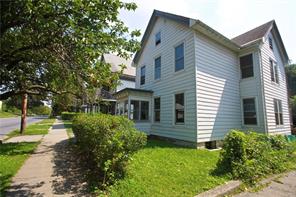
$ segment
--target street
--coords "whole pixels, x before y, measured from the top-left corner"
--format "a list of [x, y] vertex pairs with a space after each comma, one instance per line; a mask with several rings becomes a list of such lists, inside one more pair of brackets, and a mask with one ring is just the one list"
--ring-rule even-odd
[[[5, 135], [14, 130], [20, 128], [21, 117], [17, 117], [13, 118], [0, 118], [0, 139], [2, 139]], [[44, 116], [36, 116], [34, 117], [27, 117], [27, 125], [37, 122], [38, 122], [48, 117]]]

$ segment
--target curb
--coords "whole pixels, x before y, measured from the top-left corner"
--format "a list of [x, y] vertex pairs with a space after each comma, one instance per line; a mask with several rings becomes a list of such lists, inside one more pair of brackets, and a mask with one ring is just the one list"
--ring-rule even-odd
[[233, 180], [233, 181], [226, 182], [225, 184], [218, 186], [212, 189], [197, 195], [194, 197], [217, 197], [224, 196], [230, 193], [236, 189], [240, 186], [242, 182], [237, 180]]

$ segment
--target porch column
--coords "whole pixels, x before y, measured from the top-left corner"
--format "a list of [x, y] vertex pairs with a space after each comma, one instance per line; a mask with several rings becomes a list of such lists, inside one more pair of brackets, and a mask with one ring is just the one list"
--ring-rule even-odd
[[130, 119], [131, 105], [130, 95], [129, 97], [128, 95], [128, 119]]

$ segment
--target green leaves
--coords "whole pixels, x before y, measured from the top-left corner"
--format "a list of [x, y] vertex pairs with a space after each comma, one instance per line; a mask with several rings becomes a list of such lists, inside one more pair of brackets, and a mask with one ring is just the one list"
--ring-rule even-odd
[[[138, 30], [130, 31], [118, 17], [119, 9], [135, 10], [137, 6], [133, 3], [124, 3], [118, 0], [56, 0], [46, 1], [24, 0], [15, 0], [13, 1], [1, 1], [1, 49], [0, 58], [2, 65], [0, 69], [0, 78], [1, 83], [0, 92], [6, 92], [6, 96], [2, 94], [0, 98], [5, 99], [14, 94], [19, 94], [23, 92], [48, 95], [48, 92], [58, 93], [69, 92], [77, 94], [83, 94], [82, 88], [96, 88], [115, 83], [118, 78], [118, 73], [112, 73], [109, 66], [100, 61], [103, 54], [108, 53], [113, 53], [125, 58], [130, 58], [132, 53], [139, 49], [139, 43], [134, 39], [141, 34]], [[35, 87], [39, 84], [39, 88], [31, 88]]]

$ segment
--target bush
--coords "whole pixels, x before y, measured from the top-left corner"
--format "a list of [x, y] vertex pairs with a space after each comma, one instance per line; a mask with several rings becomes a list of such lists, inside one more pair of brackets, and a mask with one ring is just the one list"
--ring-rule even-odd
[[76, 112], [62, 112], [61, 115], [62, 120], [71, 120], [72, 121], [77, 114]]
[[246, 132], [246, 133], [236, 130], [232, 130], [225, 138], [222, 150], [220, 154], [220, 159], [217, 167], [227, 170], [232, 173], [233, 177], [239, 179], [243, 180], [246, 184], [253, 184], [261, 178], [269, 174], [283, 172], [286, 168], [286, 162], [293, 157], [293, 151], [294, 151], [292, 147], [283, 136], [278, 135], [270, 136], [253, 132]]
[[51, 111], [51, 108], [50, 108], [46, 106], [37, 106], [39, 107], [34, 107], [30, 110], [31, 112], [31, 113], [39, 115], [50, 115]]
[[122, 116], [115, 116], [103, 114], [89, 115], [85, 114], [81, 114], [74, 118], [72, 127], [78, 146], [92, 167], [97, 174], [99, 178], [101, 189], [113, 183], [117, 179], [123, 176], [124, 174], [126, 164], [131, 155], [146, 144], [147, 139], [145, 134], [135, 129], [133, 122]]

